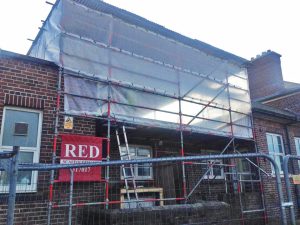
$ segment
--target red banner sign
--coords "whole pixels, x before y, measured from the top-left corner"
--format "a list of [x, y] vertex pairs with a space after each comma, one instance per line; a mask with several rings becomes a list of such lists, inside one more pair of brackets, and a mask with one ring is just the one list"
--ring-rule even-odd
[[[62, 135], [61, 153], [60, 164], [71, 164], [86, 163], [98, 161], [102, 161], [102, 143], [103, 139], [101, 138], [91, 136], [69, 135]], [[86, 167], [84, 168], [73, 168], [74, 174], [74, 181], [100, 181], [101, 177], [101, 167]], [[63, 169], [59, 171], [59, 181], [66, 182], [70, 181], [70, 169]]]

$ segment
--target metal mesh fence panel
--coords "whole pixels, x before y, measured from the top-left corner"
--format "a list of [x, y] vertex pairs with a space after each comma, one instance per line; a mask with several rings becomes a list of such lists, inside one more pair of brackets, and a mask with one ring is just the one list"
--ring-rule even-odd
[[[51, 186], [50, 177], [53, 166], [40, 164], [40, 168], [24, 171], [20, 170], [18, 176], [15, 211], [15, 224], [88, 224], [92, 225], [101, 224], [137, 224], [265, 224], [267, 216], [262, 200], [261, 190], [262, 186], [258, 176], [258, 168], [250, 164], [246, 164], [247, 160], [227, 158], [220, 160], [208, 155], [211, 159], [196, 161], [171, 160], [154, 162], [150, 160], [135, 164], [109, 164], [99, 167], [102, 175], [98, 181], [78, 181], [78, 173], [88, 177], [90, 168], [87, 163], [84, 167], [70, 165], [67, 169], [54, 169], [54, 179]], [[8, 192], [4, 189], [5, 185], [1, 184], [1, 206], [0, 210], [1, 224], [5, 224], [6, 209]], [[266, 210], [274, 213], [269, 215], [273, 222], [280, 219], [278, 198], [276, 194], [272, 207]], [[274, 177], [265, 177], [264, 184], [274, 182]], [[31, 173], [31, 178], [29, 184], [21, 181]], [[183, 176], [182, 165], [184, 165], [186, 178], [186, 183], [183, 182]], [[59, 176], [63, 173], [67, 176], [67, 180], [61, 181]], [[104, 175], [109, 168], [109, 178]], [[3, 177], [5, 171], [1, 171], [1, 181]], [[3, 160], [0, 168], [4, 168]]]

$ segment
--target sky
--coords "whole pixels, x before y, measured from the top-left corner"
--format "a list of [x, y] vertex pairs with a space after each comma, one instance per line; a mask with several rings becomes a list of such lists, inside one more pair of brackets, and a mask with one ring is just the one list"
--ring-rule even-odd
[[[296, 82], [300, 83], [300, 72], [297, 67], [300, 62], [300, 34], [299, 30], [300, 24], [300, 1], [296, 0], [180, 0], [104, 0], [106, 2], [122, 8], [191, 38], [200, 40], [249, 60], [259, 54], [270, 49], [282, 55], [281, 60], [284, 80]], [[31, 44], [27, 39], [34, 39], [39, 29], [42, 25], [41, 20], [45, 20], [52, 6], [45, 3], [45, 0], [0, 0], [0, 27], [1, 31], [0, 40], [0, 48], [6, 50], [26, 54]], [[47, 0], [53, 4], [56, 0]]]

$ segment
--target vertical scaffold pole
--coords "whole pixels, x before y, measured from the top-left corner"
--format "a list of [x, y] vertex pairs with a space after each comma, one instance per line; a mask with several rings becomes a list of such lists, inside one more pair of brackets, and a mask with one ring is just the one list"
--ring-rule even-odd
[[18, 146], [14, 146], [13, 149], [14, 153], [15, 151], [16, 153], [12, 158], [8, 159], [10, 161], [9, 170], [9, 191], [7, 209], [7, 225], [13, 225], [14, 223], [14, 213], [15, 209], [16, 191], [17, 181], [19, 157], [19, 153], [20, 147]]
[[[234, 137], [234, 135], [233, 122], [232, 117], [231, 100], [229, 87], [228, 72], [227, 70], [226, 72], [226, 76], [227, 92], [228, 102], [229, 110], [230, 126], [231, 132], [231, 136]], [[239, 175], [236, 167], [235, 171], [236, 175], [238, 191], [240, 207], [241, 209], [241, 219], [242, 225], [244, 225], [245, 224], [243, 208], [242, 198], [241, 191], [241, 184], [239, 179]], [[234, 154], [236, 153], [235, 142], [233, 139], [232, 146], [233, 146], [233, 150]], [[234, 159], [234, 164], [237, 165], [237, 159]]]
[[[183, 157], [185, 155], [184, 152], [184, 142], [183, 135], [182, 120], [181, 105], [181, 101], [179, 98], [180, 116], [180, 138], [181, 156]], [[186, 181], [185, 168], [185, 164], [184, 162], [180, 163], [182, 164], [183, 182], [183, 193], [185, 200], [187, 196], [187, 188]]]
[[[111, 141], [110, 143], [111, 137], [111, 79], [112, 75], [111, 62], [111, 55], [109, 50], [109, 57], [108, 84], [107, 106], [107, 148], [106, 161], [109, 162], [110, 160], [110, 147]], [[105, 200], [107, 204], [106, 205], [106, 209], [108, 209], [109, 205], [109, 181], [110, 177], [109, 175], [110, 171], [110, 167], [108, 166], [106, 167], [105, 176]], [[108, 41], [109, 45], [111, 45], [113, 36], [113, 23], [110, 23], [109, 28], [109, 34]]]
[[[179, 103], [179, 113], [180, 137], [180, 155], [183, 157], [185, 155], [184, 152], [184, 147], [183, 130], [182, 112], [181, 96], [180, 85], [180, 77], [177, 71], [178, 87], [178, 91], [179, 99], [178, 97]], [[187, 193], [186, 177], [185, 168], [185, 164], [183, 161], [181, 164], [182, 168], [183, 184], [183, 195], [186, 201]]]
[[[228, 76], [228, 72], [226, 72], [226, 87], [227, 91], [228, 105], [229, 114], [230, 124], [230, 130], [232, 138], [234, 137], [233, 123], [232, 118], [232, 112], [231, 105], [230, 96], [229, 83]], [[233, 145], [234, 147], [234, 143], [233, 141]]]
[[73, 169], [70, 169], [70, 184], [69, 199], [68, 220], [68, 225], [71, 225], [72, 223], [72, 210], [73, 198], [73, 194], [74, 178], [74, 173]]
[[[111, 91], [111, 84], [109, 81], [108, 86], [108, 90], [107, 113], [107, 148], [106, 161], [109, 162], [110, 160], [110, 147], [111, 129]], [[107, 204], [106, 205], [106, 209], [108, 209], [109, 205], [109, 178], [110, 180], [109, 173], [110, 167], [108, 166], [106, 167], [105, 176], [105, 200]]]
[[[61, 66], [59, 69], [59, 70], [57, 86], [57, 90], [56, 107], [55, 121], [54, 134], [53, 144], [52, 159], [52, 164], [55, 164], [56, 160], [57, 141], [58, 137], [59, 116], [61, 97], [61, 85], [63, 70]], [[51, 223], [52, 201], [53, 203], [53, 194], [54, 174], [54, 170], [51, 170], [50, 175], [49, 195], [48, 210], [47, 221], [47, 225], [50, 225]]]

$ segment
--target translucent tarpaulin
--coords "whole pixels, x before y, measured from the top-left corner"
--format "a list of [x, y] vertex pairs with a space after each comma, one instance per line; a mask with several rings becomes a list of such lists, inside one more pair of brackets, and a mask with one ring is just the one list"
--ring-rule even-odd
[[[206, 132], [231, 136], [232, 129], [234, 136], [252, 138], [250, 114], [251, 108], [246, 69], [240, 65], [229, 60], [222, 59], [161, 35], [131, 24], [111, 15], [101, 12], [101, 9], [95, 10], [78, 3], [82, 1], [60, 0], [53, 9], [40, 34], [35, 41], [30, 51], [30, 55], [52, 61], [65, 68], [64, 85], [65, 100], [64, 105], [65, 112], [71, 114], [83, 114], [104, 117], [109, 114], [117, 120], [146, 125], [176, 129], [180, 128], [180, 122], [183, 129], [187, 129], [197, 132]], [[77, 73], [81, 76], [73, 75]]]

